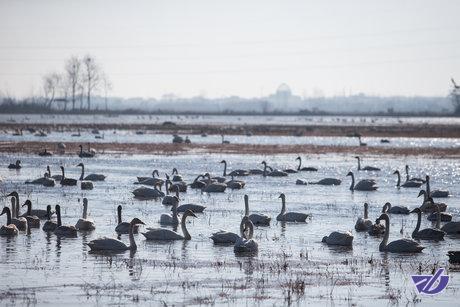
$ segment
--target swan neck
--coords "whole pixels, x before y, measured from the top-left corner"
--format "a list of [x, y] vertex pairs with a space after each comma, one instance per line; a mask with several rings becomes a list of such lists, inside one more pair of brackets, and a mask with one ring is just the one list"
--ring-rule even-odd
[[359, 157], [357, 158], [358, 164], [358, 170], [361, 170], [360, 158]]
[[30, 216], [31, 216], [32, 212], [32, 207], [31, 202], [28, 202], [27, 205], [27, 215]]
[[15, 200], [12, 196], [11, 201], [11, 209], [12, 217], [15, 218], [16, 216], [15, 217], [16, 209]]
[[224, 178], [226, 176], [227, 164], [225, 160], [224, 165], [224, 169], [223, 174]]
[[177, 202], [174, 202], [172, 210], [173, 214], [173, 219], [174, 225], [177, 225], [179, 221], [178, 222], [177, 207]]
[[11, 215], [11, 213], [9, 209], [6, 211], [7, 220], [7, 224], [5, 225], [10, 225], [11, 223], [11, 218], [12, 220]]
[[368, 206], [365, 205], [364, 208], [364, 219], [368, 219]]
[[355, 174], [351, 173], [351, 183], [350, 190], [352, 191], [354, 190], [354, 186], [355, 180], [354, 175]]
[[264, 165], [263, 175], [265, 178], [266, 174], [267, 166], [265, 162]]
[[249, 200], [245, 199], [245, 216], [249, 216], [249, 206], [248, 201]]
[[20, 215], [20, 210], [19, 199], [18, 195], [17, 198], [15, 195], [16, 214], [16, 217], [19, 217]]
[[386, 247], [388, 242], [390, 229], [390, 225], [388, 216], [386, 216], [384, 217], [385, 223], [385, 230], [384, 237], [379, 247], [379, 250], [382, 251], [386, 250]]
[[83, 219], [87, 219], [87, 203], [83, 203], [83, 212], [82, 217]]
[[430, 183], [428, 178], [426, 181], [426, 195], [427, 193], [426, 197], [430, 196], [431, 192], [430, 194]]
[[245, 224], [247, 225], [249, 229], [249, 233], [247, 237], [248, 241], [249, 240], [253, 238], [254, 228], [253, 224], [249, 219], [248, 222]]
[[400, 187], [401, 180], [400, 175], [400, 173], [398, 172], [396, 173], [398, 178], [397, 181], [397, 187]]
[[61, 214], [60, 209], [58, 210], [56, 210], [57, 218], [57, 225], [58, 227], [62, 225], [61, 216]]
[[81, 165], [81, 173], [80, 180], [83, 180], [84, 176], [84, 167], [85, 166]]
[[61, 171], [62, 174], [61, 183], [64, 181], [65, 176], [65, 172], [63, 167], [62, 166]]
[[187, 229], [186, 224], [186, 219], [188, 215], [186, 212], [182, 217], [181, 222], [181, 227], [184, 237], [186, 240], [190, 240], [191, 238], [191, 237]]
[[419, 231], [421, 224], [421, 211], [417, 211], [417, 223], [415, 228], [412, 234], [412, 237], [415, 237]]
[[406, 181], [409, 181], [410, 179], [408, 168], [406, 166], [406, 171], [405, 169], [406, 173]]
[[436, 221], [436, 229], [440, 229], [441, 218], [441, 214], [440, 210], [439, 205], [436, 205], [437, 218]]
[[301, 162], [302, 164], [301, 159], [300, 157], [299, 157], [298, 161], [299, 159], [297, 171], [298, 170], [302, 169], [301, 168]]
[[118, 208], [117, 211], [118, 220], [118, 224], [122, 223], [122, 212], [121, 208]]
[[284, 215], [286, 211], [286, 207], [285, 198], [283, 197], [281, 198], [282, 202], [281, 214]]
[[134, 232], [133, 230], [134, 226], [131, 222], [130, 224], [129, 231], [129, 240], [130, 244], [129, 249], [132, 250], [137, 250], [137, 245], [134, 238]]

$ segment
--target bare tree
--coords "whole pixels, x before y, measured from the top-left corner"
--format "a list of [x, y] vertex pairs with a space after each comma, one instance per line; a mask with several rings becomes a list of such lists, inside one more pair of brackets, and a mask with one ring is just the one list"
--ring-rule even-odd
[[70, 96], [72, 104], [72, 110], [75, 110], [75, 104], [77, 99], [79, 87], [82, 78], [81, 73], [81, 62], [78, 57], [72, 56], [67, 61], [65, 64], [66, 77], [70, 93]]
[[58, 73], [53, 72], [48, 74], [44, 76], [43, 81], [43, 85], [44, 95], [46, 100], [45, 103], [45, 107], [51, 110], [51, 106], [56, 97], [57, 94], [60, 89], [62, 78]]
[[106, 113], [108, 110], [108, 92], [112, 90], [113, 86], [111, 82], [106, 74], [103, 74], [102, 80], [103, 82], [104, 91], [105, 107]]
[[99, 67], [95, 61], [94, 58], [87, 54], [83, 59], [84, 72], [83, 72], [86, 89], [87, 107], [89, 111], [91, 108], [91, 96], [93, 92], [98, 88], [101, 82], [102, 78], [102, 74]]

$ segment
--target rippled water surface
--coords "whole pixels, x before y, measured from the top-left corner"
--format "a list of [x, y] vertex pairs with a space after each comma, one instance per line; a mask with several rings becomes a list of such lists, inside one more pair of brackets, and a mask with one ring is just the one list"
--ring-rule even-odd
[[42, 114], [38, 115], [28, 114], [0, 114], [0, 123], [44, 123], [67, 124], [71, 123], [92, 124], [104, 123], [111, 124], [161, 124], [166, 121], [170, 121], [185, 124], [198, 124], [213, 125], [230, 124], [241, 125], [249, 123], [259, 125], [282, 125], [286, 124], [291, 125], [336, 125], [340, 126], [357, 125], [392, 125], [431, 124], [456, 125], [460, 124], [460, 118], [456, 117], [414, 117], [368, 116], [364, 117], [356, 116], [267, 116], [235, 115], [126, 115], [118, 115], [114, 116], [98, 115], [48, 115]]
[[[443, 200], [455, 220], [460, 220], [460, 161], [452, 159], [435, 159], [419, 157], [366, 156], [363, 164], [381, 167], [382, 172], [356, 172], [357, 178], [376, 178], [379, 188], [376, 192], [350, 192], [348, 171], [356, 168], [356, 162], [351, 155], [310, 155], [303, 164], [319, 167], [318, 173], [292, 174], [285, 178], [244, 177], [246, 189], [209, 195], [191, 189], [181, 195], [181, 203], [197, 203], [207, 206], [205, 212], [187, 224], [193, 240], [161, 243], [148, 242], [140, 235], [135, 235], [139, 248], [136, 254], [100, 255], [90, 254], [86, 243], [100, 236], [115, 236], [116, 208], [121, 203], [125, 221], [136, 216], [150, 226], [157, 227], [160, 214], [170, 211], [158, 201], [141, 201], [133, 199], [131, 191], [140, 186], [133, 184], [137, 176], [147, 176], [156, 168], [162, 176], [176, 166], [187, 182], [191, 182], [196, 175], [207, 171], [221, 176], [222, 166], [219, 162], [225, 157], [231, 168], [258, 168], [263, 159], [276, 168], [295, 167], [294, 155], [263, 156], [259, 155], [202, 155], [151, 156], [147, 155], [102, 155], [85, 161], [86, 173], [102, 173], [107, 175], [106, 182], [96, 182], [94, 190], [82, 191], [77, 187], [59, 187], [47, 188], [22, 184], [26, 180], [41, 177], [48, 164], [55, 174], [61, 164], [67, 167], [66, 177], [78, 178], [80, 169], [75, 166], [81, 161], [78, 157], [58, 156], [47, 158], [32, 156], [2, 155], [0, 159], [1, 193], [5, 195], [13, 190], [20, 192], [21, 203], [30, 198], [36, 208], [61, 204], [64, 224], [75, 224], [82, 212], [81, 197], [88, 197], [90, 216], [95, 222], [96, 231], [80, 234], [76, 239], [60, 239], [34, 228], [30, 237], [23, 233], [14, 238], [0, 238], [0, 305], [69, 303], [108, 304], [167, 304], [269, 305], [319, 303], [330, 305], [356, 304], [361, 306], [416, 303], [431, 306], [437, 301], [456, 307], [460, 282], [459, 270], [447, 263], [447, 250], [460, 250], [460, 238], [448, 237], [442, 242], [421, 242], [427, 248], [419, 255], [397, 255], [378, 252], [379, 239], [354, 231], [355, 220], [362, 215], [363, 202], [370, 202], [370, 219], [377, 218], [383, 204], [388, 201], [395, 205], [404, 205], [414, 209], [421, 201], [417, 196], [419, 189], [395, 189], [394, 169], [410, 164], [413, 176], [431, 175], [433, 188], [447, 188], [453, 196]], [[248, 193], [251, 211], [269, 214], [274, 220], [280, 209], [279, 192], [286, 193], [288, 210], [311, 213], [307, 224], [282, 224], [272, 221], [270, 227], [256, 227], [255, 237], [259, 244], [259, 253], [253, 257], [236, 257], [231, 246], [214, 246], [209, 238], [213, 232], [222, 229], [236, 232], [244, 210], [243, 195]], [[451, 279], [448, 287], [441, 295], [430, 297], [417, 295], [409, 275], [421, 272], [430, 273], [436, 267], [446, 267]], [[354, 235], [353, 249], [331, 248], [321, 243], [321, 238], [335, 230], [350, 230]], [[390, 240], [410, 236], [416, 221], [415, 215], [404, 216], [392, 215]], [[294, 185], [297, 178], [313, 181], [325, 177], [335, 177], [343, 180], [343, 185], [332, 187]], [[5, 166], [17, 157], [21, 159], [24, 168], [19, 171], [8, 170]], [[9, 199], [0, 198], [1, 206], [9, 205]], [[430, 226], [424, 215], [422, 227]], [[128, 242], [127, 236], [121, 236], [123, 241]], [[3, 215], [0, 223], [6, 223]]]

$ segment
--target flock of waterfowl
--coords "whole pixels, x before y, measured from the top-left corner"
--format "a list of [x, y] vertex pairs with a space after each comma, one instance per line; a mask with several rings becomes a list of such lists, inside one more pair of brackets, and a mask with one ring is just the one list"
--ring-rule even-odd
[[[216, 193], [223, 192], [227, 189], [243, 189], [246, 183], [233, 177], [257, 176], [284, 177], [297, 172], [314, 172], [319, 169], [310, 166], [302, 167], [302, 158], [297, 156], [298, 166], [294, 169], [275, 169], [269, 166], [267, 162], [262, 161], [263, 168], [228, 170], [227, 162], [223, 159], [223, 176], [212, 176], [208, 173], [198, 174], [193, 182], [186, 183], [175, 167], [170, 175], [166, 174], [164, 179], [160, 178], [158, 170], [154, 170], [151, 177], [138, 176], [134, 184], [142, 186], [132, 191], [134, 198], [143, 200], [160, 199], [162, 204], [171, 207], [171, 214], [162, 214], [159, 218], [159, 222], [162, 227], [156, 228], [147, 227], [145, 232], [140, 233], [148, 240], [158, 241], [181, 240], [191, 240], [191, 235], [187, 228], [187, 218], [197, 218], [207, 207], [197, 204], [180, 204], [180, 195], [189, 189], [197, 189], [204, 193]], [[422, 179], [409, 177], [409, 166], [405, 166], [406, 180], [401, 185], [401, 176], [398, 170], [393, 173], [397, 175], [396, 188], [419, 188], [425, 184], [426, 189], [420, 191], [419, 196], [424, 196], [422, 206], [412, 209], [387, 203], [383, 206], [381, 214], [375, 221], [369, 219], [369, 204], [365, 203], [363, 216], [356, 221], [355, 228], [356, 232], [367, 232], [372, 236], [383, 236], [378, 250], [389, 252], [420, 252], [424, 249], [419, 240], [443, 240], [445, 234], [460, 234], [460, 221], [454, 223], [450, 214], [446, 213], [446, 204], [434, 202], [433, 198], [449, 196], [449, 192], [442, 190], [431, 191], [429, 175]], [[62, 223], [60, 206], [56, 205], [53, 212], [49, 204], [45, 210], [34, 209], [30, 200], [26, 200], [22, 207], [27, 207], [26, 213], [20, 214], [19, 194], [14, 191], [7, 195], [11, 200], [11, 207], [4, 207], [0, 215], [6, 215], [7, 221], [0, 229], [0, 236], [17, 236], [21, 230], [30, 232], [30, 228], [39, 228], [42, 220], [46, 220], [42, 227], [43, 231], [51, 232], [60, 237], [78, 237], [78, 231], [91, 231], [97, 229], [94, 221], [88, 219], [88, 200], [84, 197], [82, 216], [74, 225], [66, 225]], [[228, 244], [233, 245], [235, 253], [257, 253], [258, 245], [254, 238], [255, 226], [260, 227], [269, 226], [272, 219], [269, 215], [249, 213], [249, 195], [244, 195], [244, 213], [237, 232], [222, 230], [214, 232], [210, 238], [215, 244]], [[139, 233], [139, 225], [146, 225], [138, 218], [134, 218], [129, 222], [122, 222], [122, 206], [117, 206], [118, 224], [113, 231], [119, 235], [129, 234], [129, 246], [119, 239], [104, 237], [89, 242], [88, 246], [93, 251], [120, 251], [137, 249], [134, 234]], [[25, 182], [25, 184], [38, 184], [52, 188], [57, 182], [62, 186], [76, 186], [80, 181], [82, 190], [89, 183], [105, 180], [106, 176], [101, 174], [90, 174], [85, 176], [85, 167], [82, 162], [76, 166], [81, 168], [81, 175], [78, 180], [66, 177], [64, 167], [60, 165], [61, 175], [52, 176], [49, 165], [43, 177]], [[390, 216], [394, 214], [410, 214], [417, 213], [417, 224], [412, 234], [412, 239], [404, 238], [389, 242], [390, 228]], [[284, 223], [306, 223], [311, 216], [302, 212], [289, 212], [286, 208], [286, 196], [282, 193], [279, 197], [281, 201], [281, 210], [275, 220]], [[354, 238], [350, 231], [337, 230], [322, 238], [322, 242], [329, 245], [352, 246]], [[374, 191], [378, 189], [376, 179], [365, 179], [355, 182], [354, 172], [350, 172], [346, 175], [351, 177], [350, 191]], [[296, 184], [340, 185], [342, 180], [335, 178], [325, 178], [316, 182], [297, 180]], [[437, 222], [432, 228], [420, 229], [422, 214], [428, 214], [428, 220]], [[380, 172], [379, 168], [371, 166], [362, 167], [360, 158], [356, 156], [358, 164], [357, 172]], [[96, 152], [86, 151], [80, 146], [79, 158], [93, 158]], [[21, 165], [19, 160], [7, 167], [11, 169], [20, 169]], [[173, 230], [163, 227], [173, 225]], [[182, 233], [176, 231], [179, 225]], [[56, 214], [56, 222], [52, 219]], [[165, 192], [161, 191], [164, 185]], [[441, 228], [441, 222], [445, 223]]]

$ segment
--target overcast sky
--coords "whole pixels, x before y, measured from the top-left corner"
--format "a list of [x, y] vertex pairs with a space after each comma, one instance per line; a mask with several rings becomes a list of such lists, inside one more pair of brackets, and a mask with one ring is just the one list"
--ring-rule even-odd
[[297, 95], [310, 96], [322, 93], [328, 96], [362, 92], [377, 95], [447, 95], [451, 86], [450, 77], [460, 78], [460, 1], [391, 0], [387, 1], [306, 1], [302, 0], [262, 1], [237, 0], [227, 1], [206, 0], [182, 1], [167, 0], [163, 1], [63, 1], [36, 1], [0, 0], [0, 92], [18, 96], [41, 94], [41, 76], [48, 72], [62, 70], [64, 60], [71, 55], [91, 54], [100, 62], [114, 85], [113, 95], [128, 97], [159, 97], [169, 92], [186, 97], [202, 94], [211, 97], [234, 95], [251, 97], [270, 94], [283, 82], [288, 83]]

